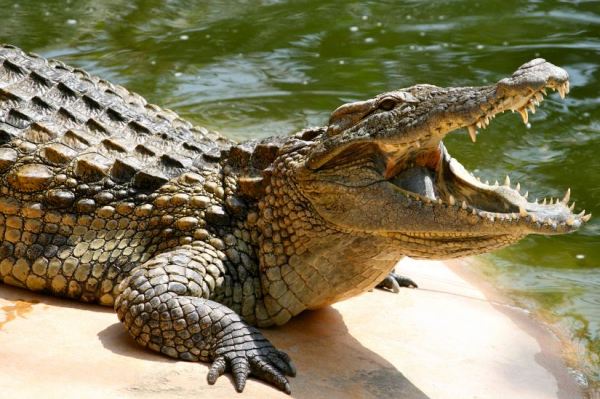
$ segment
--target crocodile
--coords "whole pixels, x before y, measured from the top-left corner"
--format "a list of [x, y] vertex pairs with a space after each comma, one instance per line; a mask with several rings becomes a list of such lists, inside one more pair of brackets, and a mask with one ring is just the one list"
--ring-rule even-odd
[[564, 96], [570, 90], [566, 71], [538, 58], [519, 67], [513, 75], [489, 86], [442, 88], [424, 83], [378, 95], [372, 99], [344, 104], [332, 112], [327, 126], [310, 128], [289, 136], [236, 143], [214, 132], [181, 119], [176, 113], [148, 103], [139, 95], [56, 60], [48, 60], [6, 44], [0, 47], [0, 279], [3, 283], [57, 296], [113, 307], [128, 333], [140, 345], [174, 358], [209, 363], [208, 384], [230, 370], [236, 391], [242, 391], [250, 374], [290, 394], [289, 377], [297, 373], [288, 355], [274, 347], [257, 328], [283, 324], [305, 310], [318, 308], [366, 292], [385, 279], [401, 257], [446, 259], [482, 253], [514, 243], [529, 234], [558, 234], [572, 232], [589, 220], [590, 214], [575, 214], [569, 204], [570, 190], [561, 201], [529, 201], [518, 185], [482, 183], [449, 154], [441, 141], [448, 133], [467, 130], [473, 141], [494, 116], [508, 110], [519, 111], [525, 121], [550, 88]]

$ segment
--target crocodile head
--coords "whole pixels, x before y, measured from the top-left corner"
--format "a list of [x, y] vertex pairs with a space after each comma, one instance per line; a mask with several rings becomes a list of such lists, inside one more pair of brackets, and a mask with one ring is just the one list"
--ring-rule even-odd
[[332, 113], [327, 127], [313, 136], [293, 163], [297, 188], [319, 217], [333, 230], [384, 237], [397, 242], [405, 255], [421, 258], [445, 258], [485, 252], [514, 242], [529, 234], [559, 234], [574, 231], [591, 217], [584, 213], [574, 214], [569, 204], [570, 191], [560, 200], [540, 203], [529, 200], [518, 185], [511, 185], [508, 176], [503, 184], [486, 184], [476, 178], [448, 153], [442, 141], [447, 134], [466, 128], [474, 142], [478, 128], [485, 128], [496, 115], [508, 110], [519, 112], [527, 123], [528, 109], [534, 112], [548, 89], [558, 91], [562, 98], [569, 90], [568, 73], [542, 59], [535, 59], [523, 65], [511, 76], [489, 86], [445, 88], [422, 84], [382, 94], [370, 100], [345, 104]]

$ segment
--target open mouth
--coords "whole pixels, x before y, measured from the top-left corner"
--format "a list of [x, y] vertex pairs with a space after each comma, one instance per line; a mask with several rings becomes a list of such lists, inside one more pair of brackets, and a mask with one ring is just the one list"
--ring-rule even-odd
[[[409, 198], [434, 207], [453, 208], [458, 212], [463, 212], [496, 223], [524, 226], [531, 232], [547, 234], [563, 233], [575, 230], [591, 218], [591, 214], [585, 214], [585, 210], [578, 214], [573, 214], [574, 204], [570, 204], [570, 190], [568, 189], [562, 199], [538, 200], [529, 201], [528, 194], [519, 184], [512, 185], [508, 176], [500, 183], [483, 182], [464, 168], [456, 159], [452, 158], [440, 140], [437, 148], [421, 149], [407, 162], [406, 158], [396, 159], [387, 152], [385, 170], [382, 174], [387, 181]], [[475, 143], [478, 128], [485, 128], [497, 114], [509, 110], [520, 112], [524, 123], [528, 123], [528, 111], [535, 113], [535, 107], [543, 101], [547, 89], [558, 91], [562, 99], [569, 91], [568, 81], [560, 82], [550, 81], [536, 90], [531, 90], [526, 96], [508, 96], [499, 100], [488, 110], [472, 117], [473, 123], [466, 125], [470, 136]]]

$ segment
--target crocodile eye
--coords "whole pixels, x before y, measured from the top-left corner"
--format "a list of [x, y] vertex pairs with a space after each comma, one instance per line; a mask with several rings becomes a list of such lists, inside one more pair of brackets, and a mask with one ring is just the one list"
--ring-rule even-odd
[[385, 98], [387, 99], [383, 99], [379, 104], [379, 108], [386, 111], [389, 111], [395, 108], [397, 102], [395, 99], [391, 98]]

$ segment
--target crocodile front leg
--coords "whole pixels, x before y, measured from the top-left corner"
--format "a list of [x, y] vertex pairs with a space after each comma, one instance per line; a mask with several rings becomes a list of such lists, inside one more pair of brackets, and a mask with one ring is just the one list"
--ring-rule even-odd
[[201, 254], [208, 244], [198, 243], [201, 245], [185, 245], [158, 255], [132, 270], [130, 275], [120, 283], [120, 292], [114, 305], [119, 317], [132, 337], [141, 345], [175, 358], [191, 361], [213, 362], [207, 378], [210, 385], [228, 369], [232, 372], [236, 390], [240, 393], [244, 388], [247, 377], [251, 374], [272, 384], [286, 393], [290, 394], [290, 385], [285, 375], [295, 376], [295, 370], [287, 354], [277, 350], [257, 329], [246, 324], [233, 310], [222, 304], [210, 300], [212, 293], [206, 281], [209, 265], [199, 262]]
[[406, 277], [402, 276], [398, 274], [393, 270], [390, 274], [375, 287], [377, 288], [387, 290], [397, 293], [399, 292], [401, 287], [412, 288], [418, 288], [418, 285], [412, 280]]

